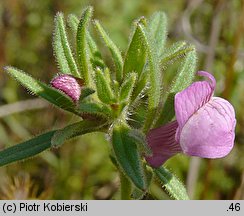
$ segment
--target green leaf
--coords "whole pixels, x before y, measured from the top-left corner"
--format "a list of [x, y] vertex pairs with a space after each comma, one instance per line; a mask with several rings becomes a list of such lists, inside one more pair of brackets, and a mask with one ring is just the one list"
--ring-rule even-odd
[[145, 45], [145, 43], [143, 43], [143, 39], [142, 39], [144, 36], [141, 31], [138, 25], [140, 22], [140, 20], [139, 20], [136, 25], [136, 27], [128, 48], [125, 58], [123, 67], [123, 71], [124, 75], [125, 75], [131, 72], [136, 72], [138, 75], [139, 78], [141, 73], [142, 73], [144, 66], [146, 62], [147, 53], [147, 49]]
[[86, 85], [88, 86], [92, 86], [91, 79], [91, 70], [88, 53], [87, 42], [87, 32], [88, 32], [87, 28], [92, 16], [93, 11], [92, 7], [87, 7], [84, 11], [78, 25], [76, 43], [77, 41], [77, 56], [79, 68], [83, 79], [84, 79]]
[[94, 92], [96, 91], [88, 87], [83, 87], [81, 91], [81, 94], [79, 99], [79, 103], [80, 103], [86, 98], [92, 94], [96, 93]]
[[160, 56], [163, 52], [167, 36], [167, 17], [165, 13], [163, 12], [155, 12], [149, 19], [148, 27], [148, 31], [150, 36], [150, 39], [155, 41], [155, 46], [157, 53], [158, 56]]
[[161, 60], [160, 64], [164, 66], [170, 64], [171, 64], [175, 61], [181, 58], [186, 56], [188, 52], [194, 51], [195, 47], [191, 45], [187, 45], [186, 42], [182, 41], [175, 43], [163, 53], [160, 58]]
[[[153, 176], [152, 168], [146, 165], [146, 163], [143, 163], [143, 167], [145, 175], [145, 179], [147, 187], [148, 188], [149, 188], [152, 180]], [[142, 197], [145, 197], [148, 192], [149, 191], [142, 191], [137, 188], [133, 188], [135, 189], [133, 190], [132, 195], [133, 199], [139, 200], [144, 198]]]
[[176, 76], [171, 87], [171, 91], [169, 92], [177, 92], [181, 91], [190, 85], [195, 77], [197, 60], [196, 50], [195, 49], [188, 53], [187, 55], [184, 61], [184, 62], [181, 63], [179, 71]]
[[89, 33], [87, 35], [87, 39], [90, 52], [90, 59], [93, 69], [97, 68], [95, 67], [101, 67], [99, 68], [104, 69], [106, 66], [102, 58], [102, 56], [100, 52], [97, 47], [95, 42]]
[[62, 73], [69, 74], [73, 75], [77, 77], [80, 77], [77, 66], [72, 53], [68, 40], [65, 27], [64, 18], [62, 13], [57, 13], [56, 17], [55, 18], [55, 26], [54, 31], [53, 44], [54, 54], [60, 70]]
[[105, 123], [102, 121], [94, 121], [84, 120], [67, 126], [62, 129], [56, 131], [52, 138], [51, 143], [52, 147], [58, 147], [60, 146], [67, 140], [78, 136], [97, 131], [101, 131], [105, 127]]
[[56, 131], [52, 131], [45, 133], [38, 136], [22, 143], [16, 145], [3, 150], [0, 153], [0, 166], [1, 166], [17, 161], [25, 159], [29, 157], [32, 157], [47, 149], [51, 147], [51, 139], [55, 132]]
[[139, 24], [138, 28], [143, 36], [142, 39], [147, 49], [148, 57], [149, 77], [150, 84], [148, 96], [148, 111], [146, 120], [144, 126], [144, 132], [147, 132], [150, 128], [153, 122], [157, 107], [158, 107], [160, 99], [161, 83], [161, 76], [159, 60], [158, 56], [156, 51], [158, 47], [156, 47], [156, 46], [150, 35], [146, 32], [143, 26]]
[[[71, 29], [73, 33], [74, 34], [76, 35], [77, 34], [77, 30], [79, 25], [79, 20], [75, 15], [71, 14], [68, 17], [68, 24]], [[87, 36], [86, 34], [88, 44], [90, 49], [93, 51], [91, 52], [97, 52], [98, 50], [97, 46], [95, 42], [91, 36], [88, 30], [87, 32]]]
[[73, 14], [69, 14], [67, 19], [67, 23], [73, 34], [74, 35], [76, 36], [77, 35], [77, 31], [79, 23], [79, 19]]
[[108, 80], [106, 80], [104, 75], [102, 71], [98, 68], [97, 67], [95, 73], [96, 87], [97, 91], [96, 91], [99, 98], [103, 103], [110, 104], [116, 102], [113, 91], [112, 90], [109, 83], [108, 84]]
[[112, 136], [112, 144], [115, 155], [118, 163], [121, 169], [124, 173], [134, 184], [137, 187], [141, 190], [146, 190], [146, 184], [145, 182], [143, 168], [140, 155], [137, 149], [137, 146], [134, 139], [129, 136], [128, 134], [130, 130], [127, 125], [117, 123], [114, 127], [113, 129]]
[[67, 96], [58, 90], [55, 89], [37, 80], [36, 80], [22, 71], [14, 68], [12, 67], [4, 67], [8, 74], [9, 74], [13, 77], [22, 85], [29, 90], [30, 90], [31, 93], [41, 97], [62, 109], [66, 110], [73, 113], [76, 113], [73, 101]]
[[168, 92], [164, 94], [164, 100], [165, 102], [163, 108], [161, 108], [159, 116], [156, 123], [155, 127], [157, 127], [164, 124], [168, 122], [173, 118], [175, 114], [174, 107], [174, 98], [176, 93], [183, 90], [191, 84], [195, 76], [195, 72], [197, 60], [196, 51], [194, 50], [190, 52], [189, 52], [186, 57], [184, 61], [181, 63], [179, 71], [176, 75], [172, 83], [173, 83]]
[[177, 200], [189, 200], [186, 190], [183, 184], [170, 172], [165, 168], [163, 167], [159, 167], [161, 168], [154, 169], [155, 174], [156, 172], [157, 177], [160, 181], [165, 189], [169, 194], [171, 197]]
[[129, 102], [134, 86], [136, 81], [137, 75], [136, 73], [130, 73], [126, 79], [124, 81], [121, 87], [120, 92], [120, 101], [122, 101]]
[[132, 96], [132, 101], [134, 101], [134, 100], [142, 98], [145, 95], [146, 91], [146, 90], [148, 86], [147, 83], [148, 85], [149, 74], [149, 70], [146, 68], [142, 73], [140, 77], [138, 82], [137, 83], [135, 88], [134, 89]]
[[104, 118], [108, 118], [112, 116], [111, 109], [106, 105], [98, 103], [80, 103], [78, 109], [78, 111], [82, 114], [89, 114], [95, 116], [99, 116]]
[[103, 28], [99, 22], [100, 21], [95, 20], [94, 23], [98, 31], [101, 35], [106, 45], [109, 49], [111, 53], [115, 64], [116, 70], [116, 78], [118, 82], [122, 82], [121, 81], [123, 77], [123, 72], [122, 74], [123, 66], [123, 60], [121, 54], [121, 53], [118, 48], [110, 38]]
[[[153, 110], [158, 106], [160, 97], [161, 80], [161, 74], [159, 65], [159, 61], [157, 56], [155, 52], [156, 49], [155, 49], [154, 45], [153, 45], [148, 42], [147, 44], [148, 52], [148, 56], [150, 73], [149, 78], [150, 82], [149, 97], [149, 110]], [[151, 39], [149, 38], [146, 40], [148, 41]]]
[[[88, 44], [89, 50], [90, 60], [92, 64], [93, 68], [99, 67], [101, 68], [105, 68], [105, 63], [103, 62], [101, 54], [97, 47], [97, 46], [90, 33], [87, 31], [86, 39]], [[68, 24], [72, 31], [76, 36], [77, 32], [78, 26], [79, 25], [79, 21], [77, 17], [75, 15], [71, 14], [68, 17]]]

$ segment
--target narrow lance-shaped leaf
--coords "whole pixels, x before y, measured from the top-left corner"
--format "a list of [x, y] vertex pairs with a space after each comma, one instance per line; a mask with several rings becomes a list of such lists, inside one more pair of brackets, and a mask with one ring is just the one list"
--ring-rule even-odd
[[[106, 67], [105, 66], [104, 62], [103, 62], [101, 54], [97, 47], [97, 46], [88, 30], [87, 32], [86, 39], [87, 41], [90, 53], [90, 60], [93, 66], [93, 68], [96, 68], [98, 66], [102, 68]], [[68, 17], [68, 24], [71, 29], [73, 34], [76, 35], [77, 33], [78, 26], [79, 24], [79, 20], [75, 15], [71, 14]]]
[[[150, 187], [153, 176], [153, 172], [151, 168], [146, 165], [146, 163], [143, 163], [144, 174], [145, 176], [146, 187], [148, 188]], [[132, 190], [132, 195], [133, 199], [138, 200], [143, 199], [143, 198], [146, 194], [147, 193], [149, 192], [147, 191], [142, 191], [135, 187], [133, 191]]]
[[107, 119], [112, 116], [112, 113], [110, 107], [108, 105], [97, 103], [99, 102], [94, 103], [90, 102], [91, 103], [86, 103], [82, 102], [84, 103], [80, 103], [77, 109], [81, 114], [82, 115], [80, 116], [89, 115], [96, 118], [99, 117], [106, 119]]
[[173, 118], [175, 114], [174, 109], [174, 97], [177, 92], [181, 91], [187, 87], [191, 84], [195, 76], [195, 71], [197, 59], [195, 50], [194, 50], [187, 54], [187, 55], [184, 61], [181, 63], [179, 72], [176, 74], [175, 78], [172, 83], [173, 83], [169, 90], [164, 96], [164, 105], [160, 112], [159, 117], [157, 120], [155, 127], [157, 127], [168, 122]]
[[116, 78], [118, 82], [122, 82], [121, 81], [123, 77], [123, 72], [122, 74], [123, 66], [123, 60], [121, 54], [121, 53], [118, 48], [110, 38], [103, 28], [99, 22], [99, 21], [95, 20], [97, 21], [94, 22], [97, 29], [101, 35], [106, 45], [109, 49], [112, 55], [116, 68]]
[[87, 86], [91, 86], [91, 69], [88, 54], [87, 43], [87, 39], [86, 34], [87, 36], [87, 30], [89, 22], [92, 16], [93, 11], [92, 7], [87, 7], [84, 11], [78, 25], [77, 34], [77, 56], [79, 68], [83, 79], [84, 79]]
[[103, 126], [105, 125], [104, 122], [86, 121], [82, 121], [77, 123], [70, 125], [62, 129], [58, 130], [51, 131], [40, 135], [34, 138], [24, 142], [8, 148], [0, 152], [0, 166], [1, 166], [30, 157], [32, 157], [49, 148], [53, 146], [54, 147], [60, 146], [62, 144], [68, 139], [91, 132], [96, 131], [102, 130]]
[[[71, 14], [68, 17], [68, 24], [71, 29], [74, 35], [75, 34], [76, 36], [78, 28], [79, 24], [79, 20], [75, 15]], [[88, 30], [87, 33], [87, 41], [89, 46], [92, 51], [93, 49], [93, 52], [97, 52], [98, 50], [97, 46], [95, 42], [91, 36]]]
[[67, 20], [68, 27], [71, 29], [72, 33], [72, 34], [76, 36], [77, 34], [78, 27], [79, 23], [79, 19], [73, 14], [69, 14]]
[[80, 98], [79, 99], [79, 103], [83, 102], [83, 100], [87, 98], [89, 96], [95, 93], [95, 90], [92, 89], [88, 87], [83, 87], [81, 91]]
[[115, 102], [115, 98], [112, 90], [109, 83], [108, 84], [108, 80], [106, 80], [104, 75], [102, 71], [98, 68], [96, 68], [95, 75], [96, 85], [97, 91], [96, 91], [99, 98], [103, 103], [110, 104]]
[[120, 92], [120, 101], [124, 101], [129, 102], [130, 97], [131, 97], [132, 92], [136, 81], [137, 75], [136, 73], [130, 73], [126, 79], [124, 81], [121, 87]]
[[156, 172], [157, 177], [160, 181], [162, 184], [162, 185], [172, 198], [176, 199], [177, 200], [189, 200], [186, 190], [183, 184], [170, 172], [165, 168], [163, 167], [159, 167], [161, 168], [154, 169], [155, 174]]
[[161, 65], [165, 66], [166, 65], [171, 64], [175, 61], [181, 58], [186, 56], [187, 54], [195, 49], [194, 46], [190, 45], [187, 45], [186, 42], [182, 41], [174, 43], [171, 47], [170, 47], [166, 50], [165, 51], [161, 57], [160, 56], [161, 62], [160, 60]]
[[155, 47], [157, 51], [157, 55], [160, 56], [163, 52], [167, 36], [167, 17], [165, 13], [163, 12], [155, 12], [149, 19], [148, 28], [150, 39], [155, 41]]
[[152, 40], [150, 35], [146, 32], [145, 31], [143, 26], [139, 24], [138, 27], [141, 32], [143, 41], [144, 42], [147, 49], [148, 57], [149, 77], [150, 84], [148, 96], [148, 111], [146, 120], [144, 126], [144, 132], [147, 132], [150, 128], [153, 122], [156, 110], [158, 106], [160, 99], [161, 78], [161, 74], [159, 64], [159, 60], [158, 56], [156, 52], [157, 48]]
[[8, 74], [9, 74], [13, 77], [22, 85], [28, 89], [32, 93], [43, 98], [62, 109], [69, 111], [73, 113], [76, 113], [73, 102], [70, 98], [59, 91], [37, 80], [36, 80], [22, 71], [14, 68], [12, 67], [4, 67]]
[[148, 86], [149, 74], [149, 69], [147, 68], [145, 68], [142, 73], [139, 79], [139, 81], [137, 81], [137, 83], [135, 87], [132, 95], [132, 99], [130, 100], [135, 101], [133, 100], [139, 101], [135, 99], [140, 99], [140, 97], [142, 97], [146, 94], [146, 90]]
[[109, 68], [106, 67], [106, 69], [105, 67], [103, 71], [104, 75], [104, 76], [107, 81], [109, 85], [112, 85], [111, 78], [111, 73], [109, 69]]
[[17, 161], [32, 157], [47, 149], [51, 147], [51, 139], [55, 132], [56, 131], [51, 131], [46, 133], [45, 133], [35, 137], [29, 140], [19, 144], [13, 146], [3, 150], [0, 153], [0, 166], [1, 166]]
[[178, 92], [184, 89], [190, 85], [195, 77], [195, 73], [197, 60], [197, 57], [195, 49], [192, 52], [188, 53], [184, 62], [183, 61], [180, 67], [179, 67], [180, 69], [176, 76], [172, 86], [171, 88], [171, 92]]
[[59, 67], [61, 72], [64, 73], [73, 75], [77, 77], [80, 77], [77, 66], [72, 53], [69, 43], [66, 33], [66, 30], [63, 15], [62, 13], [58, 13], [56, 16], [55, 21], [54, 35], [53, 40], [53, 44], [54, 54]]
[[84, 134], [96, 131], [98, 131], [102, 130], [105, 125], [106, 124], [102, 121], [94, 121], [85, 120], [69, 125], [62, 129], [56, 131], [51, 140], [52, 147], [58, 147], [63, 144], [66, 140], [73, 138], [77, 136], [84, 135]]
[[121, 169], [128, 178], [133, 182], [135, 186], [144, 191], [146, 188], [146, 184], [145, 182], [143, 168], [140, 155], [137, 149], [137, 146], [134, 139], [132, 137], [128, 136], [128, 134], [130, 130], [127, 125], [121, 124], [116, 124], [113, 129], [112, 138], [112, 144], [116, 159]]
[[123, 67], [123, 74], [125, 75], [131, 72], [136, 72], [138, 75], [139, 78], [143, 69], [146, 62], [147, 53], [147, 49], [145, 45], [145, 43], [143, 43], [143, 37], [144, 37], [138, 25], [140, 23], [140, 19], [136, 24], [136, 29], [135, 27], [134, 33], [130, 42], [129, 47], [126, 54]]

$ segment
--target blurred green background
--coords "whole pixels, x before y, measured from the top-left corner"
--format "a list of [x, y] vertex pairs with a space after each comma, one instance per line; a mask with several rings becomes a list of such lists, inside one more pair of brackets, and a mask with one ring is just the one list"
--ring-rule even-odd
[[[198, 53], [198, 70], [207, 70], [215, 75], [217, 82], [216, 95], [226, 98], [233, 104], [236, 110], [237, 121], [235, 147], [229, 155], [223, 159], [213, 160], [190, 158], [183, 155], [178, 155], [167, 161], [166, 166], [182, 180], [186, 185], [192, 199], [244, 199], [244, 55], [244, 0], [150, 0], [92, 0], [88, 1], [80, 0], [44, 0], [40, 1], [26, 0], [0, 0], [0, 149], [18, 143], [44, 131], [64, 126], [78, 120], [72, 116], [42, 102], [38, 101], [40, 105], [39, 109], [7, 115], [11, 109], [5, 105], [35, 98], [3, 72], [3, 66], [12, 65], [25, 71], [37, 78], [48, 83], [57, 72], [54, 58], [52, 52], [52, 41], [53, 19], [57, 11], [62, 11], [66, 15], [73, 13], [79, 16], [83, 8], [88, 5], [94, 6], [95, 10], [94, 17], [100, 20], [108, 31], [111, 37], [124, 53], [127, 45], [132, 21], [142, 15], [148, 17], [155, 11], [162, 10], [167, 13], [169, 20], [169, 35], [168, 44], [181, 40], [188, 41], [196, 46]], [[0, 199], [117, 199], [119, 192], [119, 179], [116, 171], [109, 159], [109, 144], [103, 134], [86, 135], [80, 138], [67, 142], [62, 148], [44, 152], [35, 158], [0, 168]], [[160, 186], [154, 185], [151, 189], [158, 198], [169, 199], [166, 194], [162, 196]], [[168, 69], [164, 80], [167, 86], [167, 79], [176, 71], [176, 67], [172, 65]]]

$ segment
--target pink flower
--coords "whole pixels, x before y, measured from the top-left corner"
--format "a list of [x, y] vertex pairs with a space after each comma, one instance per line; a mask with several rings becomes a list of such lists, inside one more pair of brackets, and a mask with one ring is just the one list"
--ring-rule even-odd
[[76, 78], [70, 75], [64, 74], [60, 75], [59, 75], [56, 77], [51, 81], [51, 85], [55, 88], [63, 92], [67, 95], [75, 102], [76, 102], [79, 100], [81, 93], [81, 89], [82, 83], [80, 83], [79, 78]]
[[191, 156], [196, 156], [204, 158], [220, 158], [225, 156], [233, 149], [235, 134], [234, 130], [236, 123], [234, 107], [226, 100], [219, 97], [213, 97], [216, 82], [213, 76], [207, 72], [199, 71], [198, 75], [206, 77], [210, 80], [206, 81], [200, 81], [192, 83], [189, 87], [175, 95], [175, 108], [176, 120], [170, 123], [149, 131], [147, 135], [147, 141], [153, 153], [151, 157], [146, 157], [147, 162], [153, 167], [158, 167], [164, 163], [168, 159], [177, 153], [183, 152], [184, 153]]

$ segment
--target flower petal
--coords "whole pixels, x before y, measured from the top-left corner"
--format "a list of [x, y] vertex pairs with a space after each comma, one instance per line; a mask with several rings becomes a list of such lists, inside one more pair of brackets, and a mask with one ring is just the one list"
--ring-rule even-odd
[[199, 75], [209, 78], [210, 82], [208, 81], [201, 81], [195, 82], [189, 86], [189, 87], [175, 95], [175, 108], [176, 118], [178, 122], [179, 126], [179, 128], [177, 132], [176, 140], [179, 141], [179, 134], [180, 134], [183, 127], [191, 116], [199, 109], [210, 100], [213, 94], [215, 88], [216, 82], [213, 76], [207, 72], [203, 71], [199, 71], [198, 74]]
[[217, 97], [212, 97], [210, 101], [192, 115], [183, 128], [180, 135], [180, 144], [183, 151], [185, 153], [192, 156], [197, 156], [205, 158], [218, 158], [226, 156], [230, 152], [233, 147], [235, 135], [234, 130], [236, 123], [234, 108], [232, 106], [229, 102], [221, 98]]
[[146, 157], [147, 162], [153, 167], [157, 167], [161, 166], [164, 162], [177, 153], [182, 152], [180, 145], [175, 141], [175, 137], [176, 129], [178, 128], [178, 124], [177, 121], [174, 121], [170, 123], [155, 129], [150, 130], [148, 134], [147, 135], [147, 142], [152, 151], [152, 156], [148, 157]]

